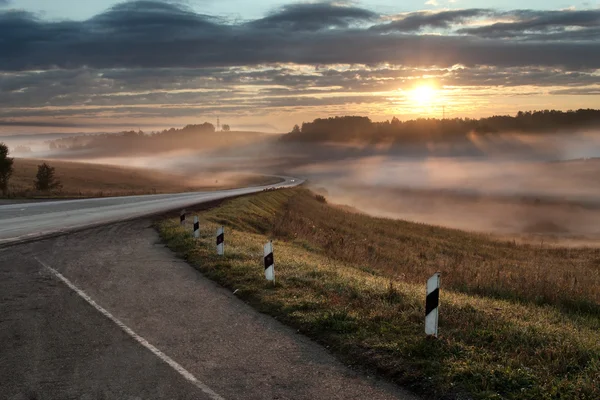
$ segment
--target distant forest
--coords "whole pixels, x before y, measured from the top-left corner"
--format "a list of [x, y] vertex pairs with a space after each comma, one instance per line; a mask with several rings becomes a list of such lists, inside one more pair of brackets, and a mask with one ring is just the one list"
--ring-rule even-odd
[[50, 150], [63, 151], [77, 151], [86, 150], [92, 153], [99, 153], [112, 155], [121, 154], [133, 154], [162, 152], [190, 148], [194, 148], [199, 150], [231, 145], [235, 143], [249, 142], [258, 135], [247, 132], [216, 132], [215, 126], [207, 122], [202, 124], [188, 125], [180, 129], [171, 128], [158, 132], [146, 133], [142, 131], [127, 131], [118, 133], [92, 134], [63, 138], [47, 142]]
[[576, 130], [600, 126], [600, 110], [586, 109], [567, 112], [552, 110], [520, 112], [515, 116], [495, 116], [478, 119], [463, 118], [443, 119], [421, 119], [402, 121], [394, 117], [391, 121], [379, 122], [372, 122], [368, 117], [354, 116], [336, 117], [324, 119], [316, 119], [312, 122], [303, 123], [301, 127], [296, 125], [292, 131], [282, 137], [282, 141], [297, 142], [331, 142], [342, 143], [353, 142], [378, 144], [382, 143], [399, 144], [431, 142], [450, 142], [463, 141], [469, 134], [522, 133], [553, 133], [561, 131]]
[[[566, 132], [600, 127], [600, 110], [581, 109], [567, 112], [551, 110], [527, 112], [520, 112], [513, 116], [495, 116], [478, 119], [463, 118], [443, 119], [419, 119], [402, 121], [397, 118], [383, 122], [373, 122], [368, 117], [356, 116], [333, 117], [296, 125], [292, 131], [280, 137], [280, 143], [301, 143], [312, 144], [319, 143], [360, 144], [368, 147], [384, 145], [390, 149], [417, 152], [421, 150], [427, 153], [431, 144], [449, 145], [454, 146], [452, 151], [456, 151], [458, 146], [470, 154], [477, 151], [472, 142], [473, 134], [497, 147], [502, 146], [493, 138], [496, 134], [513, 133], [549, 134], [559, 132]], [[171, 128], [158, 132], [131, 131], [116, 133], [82, 135], [63, 138], [47, 142], [50, 150], [75, 153], [81, 151], [91, 155], [106, 156], [150, 154], [185, 149], [206, 150], [255, 143], [266, 136], [253, 132], [216, 132], [215, 126], [207, 122], [199, 125], [188, 125], [180, 129]]]

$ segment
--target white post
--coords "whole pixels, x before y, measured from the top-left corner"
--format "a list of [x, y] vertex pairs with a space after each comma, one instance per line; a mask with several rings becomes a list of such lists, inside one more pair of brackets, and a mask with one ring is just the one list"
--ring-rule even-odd
[[273, 249], [273, 245], [271, 241], [264, 245], [264, 259], [265, 275], [266, 279], [275, 282], [274, 261]]
[[438, 327], [439, 305], [440, 273], [435, 273], [432, 277], [428, 279], [426, 287], [426, 301], [425, 324], [425, 333], [428, 335], [438, 336]]
[[194, 221], [193, 232], [194, 238], [198, 239], [200, 236], [200, 230], [199, 217], [197, 216], [194, 217]]
[[216, 241], [217, 249], [217, 254], [222, 256], [223, 254], [224, 256], [224, 227], [222, 226], [217, 229], [217, 237]]

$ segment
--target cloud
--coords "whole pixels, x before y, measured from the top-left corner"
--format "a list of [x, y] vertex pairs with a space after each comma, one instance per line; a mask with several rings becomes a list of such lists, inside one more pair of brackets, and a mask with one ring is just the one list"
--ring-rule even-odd
[[[53, 128], [66, 128], [70, 127], [77, 128], [82, 126], [81, 124], [73, 123], [66, 121], [57, 122], [55, 121], [39, 120], [17, 121], [8, 121], [0, 120], [0, 126], [11, 127], [30, 127]], [[118, 128], [122, 128], [124, 124], [120, 123], [109, 123], [103, 122], [101, 123], [90, 123], [85, 125], [86, 127], [107, 128], [111, 127]]]
[[530, 65], [559, 66], [573, 69], [586, 68], [600, 68], [600, 41], [568, 41], [557, 39], [541, 43], [480, 38], [465, 32], [443, 36], [402, 33], [427, 28], [448, 28], [469, 18], [485, 15], [489, 10], [475, 9], [426, 13], [420, 12], [408, 14], [399, 20], [370, 28], [353, 26], [353, 21], [365, 21], [375, 18], [375, 14], [363, 9], [329, 3], [292, 5], [281, 9], [263, 19], [232, 25], [219, 18], [196, 13], [178, 4], [155, 1], [134, 1], [120, 4], [86, 21], [49, 22], [37, 19], [34, 15], [20, 11], [0, 12], [0, 55], [0, 70], [13, 71], [36, 69], [75, 69], [86, 67], [99, 69], [120, 68], [204, 68], [281, 63], [311, 64], [362, 63], [366, 64], [387, 63], [411, 66], [451, 66], [457, 64], [468, 65], [521, 66]]
[[251, 22], [249, 26], [265, 29], [279, 29], [295, 31], [314, 31], [332, 28], [348, 28], [352, 23], [376, 20], [379, 16], [375, 13], [365, 9], [355, 7], [335, 5], [337, 3], [299, 3], [286, 6], [264, 18]]
[[575, 95], [579, 96], [586, 95], [600, 95], [600, 87], [590, 87], [588, 88], [574, 88], [555, 90], [550, 92], [550, 94], [555, 95]]
[[447, 29], [456, 24], [460, 24], [471, 18], [484, 16], [491, 13], [491, 10], [485, 9], [466, 9], [464, 10], [457, 10], [436, 12], [426, 11], [415, 12], [403, 15], [398, 19], [386, 24], [373, 26], [371, 29], [379, 32], [409, 32], [418, 31], [424, 28], [428, 28]]
[[10, 5], [12, 1], [13, 0], [0, 0], [0, 7], [4, 7]]
[[[243, 67], [232, 68], [186, 69], [182, 68], [98, 70], [87, 69], [0, 73], [0, 112], [25, 114], [15, 108], [80, 106], [72, 109], [71, 114], [84, 113], [80, 107], [104, 107], [111, 112], [116, 111], [110, 107], [155, 106], [158, 113], [173, 114], [172, 105], [183, 104], [195, 113], [202, 109], [218, 112], [219, 108], [236, 108], [240, 112], [261, 107], [312, 106], [340, 103], [341, 98], [350, 103], [357, 103], [361, 96], [371, 96], [373, 101], [386, 102], [385, 97], [398, 96], [398, 88], [410, 89], [424, 74], [419, 67], [340, 65], [317, 69], [306, 66], [276, 65], [262, 65], [255, 68]], [[512, 87], [525, 86], [573, 88], [600, 84], [600, 75], [590, 72], [567, 71], [553, 68], [509, 67], [475, 67], [471, 68], [428, 68], [427, 75], [440, 85], [464, 87]]]
[[[178, 2], [146, 0], [121, 3], [85, 21], [47, 21], [31, 13], [17, 10], [0, 11], [0, 121], [11, 126], [47, 119], [55, 125], [96, 123], [99, 119], [125, 121], [130, 118], [165, 120], [169, 118], [195, 119], [205, 115], [232, 115], [256, 118], [277, 109], [279, 115], [305, 115], [307, 120], [319, 113], [379, 112], [379, 116], [408, 110], [404, 93], [422, 80], [434, 80], [439, 87], [461, 87], [466, 91], [450, 100], [463, 110], [498, 107], [483, 104], [494, 90], [512, 96], [524, 93], [540, 95], [598, 95], [600, 59], [600, 25], [594, 22], [599, 11], [501, 11], [485, 9], [426, 11], [386, 16], [346, 3], [300, 3], [281, 7], [263, 18], [239, 22], [199, 13]], [[476, 106], [473, 98], [482, 99]]]
[[96, 16], [84, 23], [84, 27], [93, 33], [141, 34], [146, 36], [155, 37], [175, 35], [176, 38], [184, 38], [190, 34], [189, 29], [205, 31], [225, 29], [220, 19], [212, 16], [197, 13], [178, 3], [168, 3], [152, 0], [139, 0], [117, 4], [107, 11]]
[[598, 27], [600, 24], [600, 9], [593, 9], [591, 10], [582, 10], [578, 11], [574, 10], [548, 11], [526, 10], [519, 10], [505, 13], [504, 16], [515, 20], [511, 22], [500, 22], [482, 26], [462, 29], [457, 32], [483, 37], [500, 38], [507, 38], [523, 36], [533, 32], [540, 32], [567, 33], [567, 36], [563, 36], [563, 39], [568, 39], [573, 32], [567, 32], [567, 28], [579, 28], [575, 33], [580, 35], [585, 33], [589, 27], [593, 33], [593, 37], [588, 39], [598, 39]]

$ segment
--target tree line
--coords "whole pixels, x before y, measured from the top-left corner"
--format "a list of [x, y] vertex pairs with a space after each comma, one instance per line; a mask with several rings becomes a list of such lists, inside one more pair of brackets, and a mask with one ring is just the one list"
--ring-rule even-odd
[[530, 133], [551, 133], [600, 126], [600, 110], [588, 109], [564, 111], [551, 110], [519, 112], [514, 116], [494, 116], [477, 119], [465, 118], [440, 119], [432, 118], [424, 118], [402, 121], [395, 117], [391, 121], [379, 122], [372, 122], [369, 117], [357, 116], [349, 116], [320, 119], [294, 126], [291, 132], [283, 136], [282, 140], [287, 141], [316, 142], [351, 142], [376, 143], [387, 142], [392, 144], [419, 143], [431, 141], [453, 141], [463, 139], [472, 134], [492, 134], [509, 132]]
[[180, 147], [182, 145], [197, 145], [202, 138], [215, 133], [217, 129], [210, 123], [206, 122], [202, 124], [188, 125], [180, 129], [171, 128], [156, 132], [147, 133], [141, 130], [137, 131], [125, 131], [118, 133], [111, 133], [83, 135], [58, 139], [48, 142], [49, 150], [59, 150], [102, 149], [118, 151], [121, 150], [136, 150], [141, 151], [145, 150], [150, 151], [158, 149], [167, 150]]

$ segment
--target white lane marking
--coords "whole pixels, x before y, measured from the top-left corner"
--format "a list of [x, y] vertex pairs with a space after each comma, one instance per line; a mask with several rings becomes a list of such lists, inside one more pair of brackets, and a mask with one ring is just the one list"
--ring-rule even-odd
[[98, 304], [84, 292], [77, 287], [59, 272], [43, 262], [38, 257], [34, 257], [36, 261], [64, 283], [98, 311], [117, 325], [130, 336], [143, 346], [147, 348], [159, 358], [170, 366], [182, 376], [201, 390], [213, 400], [226, 400], [212, 390], [179, 364], [147, 341], [147, 340], [137, 334], [123, 323]]

